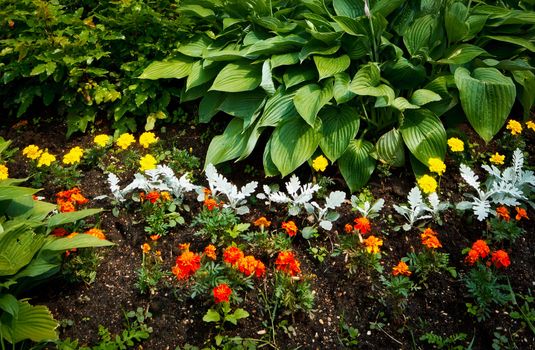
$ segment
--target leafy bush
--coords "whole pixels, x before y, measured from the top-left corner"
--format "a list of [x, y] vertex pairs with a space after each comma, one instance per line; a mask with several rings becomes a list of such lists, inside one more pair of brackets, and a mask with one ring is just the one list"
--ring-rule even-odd
[[200, 99], [199, 121], [207, 123], [220, 111], [233, 117], [223, 133], [212, 140], [206, 158], [206, 164], [216, 164], [235, 159], [242, 160], [250, 155], [263, 134], [270, 136], [262, 154], [266, 175], [287, 175], [313, 156], [319, 147], [331, 162], [336, 162], [350, 189], [354, 191], [365, 184], [374, 171], [376, 160], [394, 166], [405, 164], [405, 146], [409, 149], [411, 162], [415, 167], [432, 157], [444, 159], [446, 148], [446, 132], [441, 120], [448, 112], [459, 113], [461, 106], [470, 124], [487, 143], [502, 127], [516, 99], [521, 103], [527, 116], [535, 97], [535, 76], [531, 71], [531, 53], [535, 48], [529, 40], [535, 17], [532, 6], [521, 2], [507, 8], [503, 4], [450, 0], [413, 1], [391, 0], [352, 1], [346, 0], [250, 0], [206, 1], [184, 0], [177, 9], [182, 19], [195, 20], [194, 37], [182, 41], [176, 51], [165, 60], [152, 62], [141, 74], [142, 79], [184, 79], [181, 101]]

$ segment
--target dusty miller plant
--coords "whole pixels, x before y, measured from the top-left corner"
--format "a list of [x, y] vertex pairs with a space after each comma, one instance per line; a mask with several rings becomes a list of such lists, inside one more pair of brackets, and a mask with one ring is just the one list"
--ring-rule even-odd
[[299, 214], [302, 208], [304, 208], [308, 205], [313, 205], [309, 202], [313, 199], [313, 195], [320, 189], [320, 185], [309, 183], [302, 185], [295, 173], [285, 185], [286, 186], [287, 194], [281, 191], [273, 192], [269, 186], [263, 186], [264, 192], [257, 195], [257, 198], [262, 199], [267, 199], [266, 204], [273, 202], [281, 204], [288, 204], [288, 214], [291, 216], [295, 216]]
[[378, 216], [384, 205], [385, 201], [381, 198], [375, 201], [373, 204], [369, 201], [360, 201], [357, 196], [353, 195], [351, 198], [351, 204], [354, 210], [358, 211], [362, 215], [360, 216], [366, 217], [372, 219]]
[[473, 210], [478, 220], [483, 221], [492, 213], [491, 203], [509, 206], [515, 206], [520, 204], [520, 201], [525, 201], [533, 207], [535, 206], [529, 199], [535, 185], [535, 177], [532, 171], [526, 171], [522, 169], [524, 164], [524, 158], [520, 149], [516, 149], [513, 154], [512, 165], [501, 172], [496, 166], [482, 165], [483, 169], [486, 170], [489, 175], [483, 186], [479, 181], [479, 178], [474, 171], [464, 164], [460, 164], [460, 173], [463, 178], [470, 186], [476, 190], [477, 195], [469, 194], [465, 195], [472, 201], [463, 201], [457, 204], [456, 208], [460, 210]]
[[441, 224], [442, 222], [440, 217], [440, 213], [449, 207], [449, 203], [440, 201], [436, 192], [431, 193], [425, 201], [419, 188], [416, 186], [408, 193], [408, 205], [395, 205], [393, 206], [396, 212], [401, 215], [407, 220], [406, 224], [402, 225], [402, 228], [406, 231], [410, 230], [414, 226], [417, 221], [428, 219], [434, 219], [437, 223]]
[[[320, 206], [317, 202], [313, 201], [309, 203], [305, 203], [305, 208], [308, 214], [312, 215], [313, 220], [318, 223], [320, 227], [326, 230], [331, 230], [333, 226], [332, 223], [338, 219], [340, 215], [335, 209], [341, 206], [345, 199], [345, 193], [341, 191], [333, 191], [326, 197], [324, 207]], [[315, 229], [312, 227], [305, 227], [303, 230], [303, 238], [310, 238], [306, 236], [306, 232], [315, 233]]]

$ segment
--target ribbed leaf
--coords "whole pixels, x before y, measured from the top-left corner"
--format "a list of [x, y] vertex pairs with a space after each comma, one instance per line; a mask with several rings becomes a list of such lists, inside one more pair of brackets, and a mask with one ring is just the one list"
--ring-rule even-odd
[[288, 89], [291, 87], [298, 85], [303, 82], [313, 80], [317, 81], [315, 69], [310, 65], [301, 65], [295, 66], [288, 67], [283, 75], [283, 80], [286, 88]]
[[465, 22], [467, 18], [468, 14], [468, 9], [463, 3], [459, 2], [455, 2], [446, 7], [445, 16], [445, 26], [449, 42], [453, 43], [457, 42], [461, 40], [467, 35], [469, 31], [469, 27]]
[[455, 47], [453, 47], [447, 52], [443, 58], [437, 61], [437, 63], [444, 64], [464, 64], [470, 62], [475, 58], [481, 55], [488, 55], [487, 51], [477, 46], [468, 44], [462, 44]]
[[299, 54], [299, 58], [301, 62], [302, 62], [310, 56], [315, 54], [324, 55], [331, 55], [336, 53], [340, 48], [340, 43], [334, 42], [326, 44], [323, 42], [314, 40], [307, 43], [302, 49]]
[[35, 234], [29, 225], [25, 224], [19, 224], [8, 229], [0, 235], [0, 276], [12, 275], [18, 272], [20, 269], [28, 264], [43, 245], [44, 239], [44, 235]]
[[375, 150], [378, 160], [389, 165], [396, 167], [402, 167], [405, 163], [405, 154], [403, 140], [398, 130], [394, 128], [381, 136], [376, 143]]
[[428, 103], [440, 101], [442, 99], [440, 95], [430, 90], [424, 89], [415, 90], [410, 99], [410, 102], [415, 105], [422, 106]]
[[332, 82], [327, 82], [323, 88], [316, 84], [312, 84], [306, 85], [297, 90], [293, 100], [296, 109], [301, 116], [310, 126], [314, 126], [316, 121], [316, 117], [318, 113], [333, 97], [333, 86]]
[[48, 340], [54, 340], [58, 339], [56, 328], [60, 325], [54, 319], [51, 313], [46, 306], [33, 306], [24, 300], [16, 301], [18, 304], [18, 312], [16, 318], [4, 313], [0, 320], [0, 327], [3, 338], [14, 344], [21, 341], [29, 339], [36, 342]]
[[351, 141], [344, 153], [339, 159], [338, 162], [340, 170], [351, 192], [353, 192], [359, 189], [367, 183], [375, 168], [375, 160], [370, 156], [373, 146], [370, 142], [360, 139]]
[[349, 17], [341, 16], [333, 16], [334, 21], [338, 24], [343, 31], [348, 34], [354, 36], [364, 36], [368, 35], [368, 30], [363, 24], [363, 22], [357, 20]]
[[293, 35], [286, 36], [278, 36], [259, 41], [252, 45], [247, 49], [247, 55], [267, 55], [279, 53], [284, 53], [294, 51], [294, 49], [298, 50], [298, 49], [306, 44], [307, 40], [297, 35]]
[[199, 122], [204, 123], [208, 123], [214, 115], [218, 112], [221, 105], [226, 98], [227, 94], [217, 91], [210, 91], [205, 94], [201, 101], [199, 105]]
[[75, 236], [70, 238], [66, 237], [54, 239], [47, 241], [44, 245], [42, 249], [44, 250], [57, 251], [65, 251], [69, 249], [78, 248], [101, 247], [114, 245], [114, 243], [106, 240], [100, 239], [92, 235], [86, 234], [79, 234]]
[[273, 163], [271, 155], [271, 142], [272, 138], [270, 138], [266, 144], [263, 155], [263, 162], [264, 172], [267, 177], [276, 176], [280, 174], [280, 173], [275, 164]]
[[405, 0], [378, 0], [372, 7], [371, 13], [376, 14], [380, 14], [384, 17], [386, 17], [391, 13], [401, 6], [401, 5], [405, 3]]
[[251, 119], [252, 115], [261, 107], [264, 100], [266, 96], [262, 89], [258, 89], [254, 91], [247, 92], [224, 94], [227, 95], [219, 107], [219, 110], [230, 115], [235, 117], [239, 117], [245, 120]]
[[335, 80], [334, 84], [333, 93], [335, 99], [338, 104], [342, 104], [351, 100], [356, 94], [348, 90], [351, 82], [350, 76], [346, 72], [342, 72], [335, 75]]
[[351, 61], [348, 55], [343, 55], [339, 57], [332, 57], [314, 56], [313, 58], [317, 68], [319, 75], [319, 80], [329, 77], [333, 76], [338, 73], [344, 72], [350, 66]]
[[261, 88], [270, 96], [272, 96], [276, 91], [272, 75], [271, 66], [271, 61], [272, 60], [269, 59], [265, 60], [262, 66], [262, 79], [260, 85]]
[[242, 133], [243, 129], [243, 120], [239, 118], [234, 118], [227, 126], [223, 134], [214, 137], [211, 142], [208, 149], [205, 161], [205, 164], [213, 164], [215, 165], [230, 160], [238, 158], [243, 152], [247, 144], [250, 132]]
[[14, 186], [7, 185], [3, 185], [1, 186], [0, 187], [0, 200], [10, 200], [25, 196], [30, 196], [36, 193], [40, 190], [37, 189], [29, 188]]
[[297, 118], [288, 121], [278, 126], [274, 131], [271, 137], [271, 158], [283, 177], [291, 173], [297, 168], [311, 157], [318, 146], [321, 136], [314, 128], [310, 126], [301, 118]]
[[172, 78], [179, 79], [183, 78], [189, 75], [191, 71], [193, 64], [194, 60], [188, 57], [184, 57], [183, 59], [176, 59], [168, 61], [160, 61], [152, 62], [142, 73], [139, 77], [141, 79], [147, 79], [151, 80]]
[[102, 211], [102, 209], [85, 209], [79, 211], [71, 212], [59, 213], [49, 218], [48, 223], [48, 228], [51, 228], [69, 223], [72, 223], [83, 218], [94, 215]]
[[512, 73], [514, 79], [518, 84], [522, 86], [521, 95], [519, 99], [524, 109], [524, 118], [527, 118], [529, 115], [532, 107], [535, 102], [535, 74], [530, 71], [513, 71]]
[[199, 86], [215, 78], [219, 72], [221, 68], [221, 64], [214, 62], [208, 65], [203, 64], [203, 60], [195, 62], [192, 66], [191, 70], [187, 78], [186, 85], [186, 90]]
[[333, 0], [333, 4], [335, 12], [338, 16], [343, 16], [347, 17], [354, 18], [364, 15], [364, 0]]
[[210, 89], [211, 90], [227, 92], [236, 92], [249, 91], [253, 90], [260, 85], [262, 78], [261, 69], [262, 69], [261, 65], [248, 63], [229, 63], [220, 72], [215, 79], [213, 84]]
[[178, 7], [178, 12], [184, 15], [194, 16], [202, 18], [215, 16], [215, 15], [214, 11], [208, 8], [201, 5], [193, 4], [183, 4]]
[[354, 139], [358, 131], [360, 124], [360, 117], [357, 110], [355, 108], [345, 105], [338, 107], [339, 108], [327, 106], [319, 113], [322, 120], [322, 136], [320, 143], [320, 147], [329, 160], [334, 163], [345, 151], [350, 141]]
[[204, 34], [200, 34], [195, 36], [187, 42], [181, 43], [177, 50], [179, 52], [187, 56], [194, 57], [202, 57], [204, 50], [213, 42], [210, 38]]
[[[417, 105], [411, 104], [408, 100], [403, 97], [399, 97], [395, 98], [391, 105], [394, 108], [402, 112], [408, 109], [417, 109], [421, 108]], [[379, 104], [380, 100], [378, 100], [375, 106], [379, 108], [378, 102]], [[379, 106], [383, 107], [383, 104]]]
[[298, 52], [294, 52], [292, 53], [273, 55], [271, 58], [271, 65], [272, 69], [274, 69], [281, 66], [292, 65], [299, 63], [299, 54]]
[[535, 45], [532, 41], [533, 39], [529, 40], [516, 36], [499, 36], [496, 35], [492, 36], [485, 36], [485, 38], [493, 39], [493, 40], [514, 44], [520, 46], [521, 46], [532, 52], [535, 52]]
[[270, 126], [275, 127], [279, 125], [283, 121], [295, 118], [299, 118], [299, 115], [294, 105], [293, 100], [295, 93], [288, 93], [279, 88], [275, 94], [267, 100], [263, 113], [259, 121], [259, 127], [266, 127]]
[[375, 63], [370, 63], [360, 68], [354, 77], [349, 87], [350, 91], [358, 95], [376, 96], [385, 96], [388, 103], [392, 103], [395, 97], [393, 89], [385, 84], [381, 84], [379, 66]]
[[443, 125], [440, 120], [430, 111], [425, 109], [420, 109], [416, 110], [406, 110], [400, 130], [405, 143], [413, 155], [424, 164], [428, 164], [428, 159], [432, 157], [437, 158], [444, 159], [446, 151], [446, 133]]
[[471, 125], [482, 138], [487, 142], [491, 140], [494, 136], [503, 126], [510, 112], [516, 97], [516, 90], [511, 78], [505, 76], [494, 68], [478, 68], [474, 70], [472, 76], [467, 69], [461, 67], [456, 70], [454, 75], [456, 84], [459, 90], [460, 98], [462, 107]]
[[408, 29], [403, 38], [404, 43], [412, 57], [415, 56], [422, 52], [427, 52], [430, 48], [429, 42], [432, 34], [436, 25], [436, 21], [431, 15], [427, 15], [416, 19]]

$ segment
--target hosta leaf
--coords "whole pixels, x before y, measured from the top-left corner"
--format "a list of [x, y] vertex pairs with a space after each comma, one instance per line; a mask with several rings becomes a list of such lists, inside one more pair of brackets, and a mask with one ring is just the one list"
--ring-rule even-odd
[[370, 156], [373, 146], [370, 142], [360, 139], [351, 141], [344, 153], [339, 159], [338, 162], [340, 170], [351, 192], [353, 192], [365, 185], [368, 181], [375, 168], [375, 160]]
[[468, 14], [468, 9], [463, 3], [459, 2], [455, 2], [446, 7], [445, 16], [445, 26], [449, 42], [454, 43], [463, 39], [467, 35], [469, 31], [469, 27], [465, 22], [467, 18]]
[[262, 79], [261, 66], [257, 64], [245, 63], [229, 63], [222, 69], [215, 79], [213, 84], [210, 89], [211, 90], [227, 92], [234, 92], [249, 91], [253, 90], [260, 85]]
[[323, 88], [316, 84], [311, 84], [301, 87], [296, 93], [293, 99], [295, 107], [298, 112], [301, 116], [310, 126], [314, 126], [318, 112], [333, 98], [333, 83], [328, 81]]
[[295, 118], [299, 118], [299, 115], [293, 103], [294, 93], [288, 93], [282, 89], [280, 87], [275, 94], [267, 100], [263, 113], [259, 121], [259, 126], [264, 127], [271, 126], [275, 127], [284, 121]]
[[260, 86], [268, 95], [272, 96], [275, 92], [276, 91], [275, 86], [273, 80], [271, 69], [271, 60], [268, 59], [264, 61], [262, 68], [262, 79], [260, 85]]
[[368, 36], [368, 29], [364, 26], [363, 22], [357, 20], [349, 17], [341, 16], [333, 16], [334, 21], [338, 24], [343, 31], [350, 35], [355, 36]]
[[234, 118], [227, 126], [223, 134], [214, 137], [210, 143], [205, 160], [205, 164], [213, 164], [215, 165], [230, 160], [238, 158], [244, 151], [246, 147], [250, 132], [242, 133], [243, 129], [243, 120], [239, 118]]
[[307, 124], [302, 118], [297, 118], [288, 121], [278, 126], [274, 131], [271, 137], [271, 158], [283, 177], [291, 173], [297, 168], [311, 157], [316, 149], [320, 141], [321, 134], [312, 127]]
[[29, 225], [17, 225], [6, 230], [0, 237], [0, 275], [3, 276], [13, 275], [30, 262], [34, 256], [39, 250], [43, 244], [44, 240], [44, 235], [35, 234]]
[[187, 78], [186, 85], [186, 90], [196, 87], [208, 82], [214, 78], [220, 72], [221, 66], [218, 62], [207, 66], [203, 65], [203, 61], [197, 61], [191, 66], [191, 70]]
[[430, 111], [425, 109], [420, 109], [416, 110], [406, 110], [400, 129], [404, 141], [411, 152], [418, 160], [426, 165], [430, 157], [444, 159], [446, 151], [446, 133], [443, 125], [440, 120]]
[[283, 80], [286, 87], [288, 89], [291, 87], [298, 85], [303, 82], [313, 80], [317, 81], [316, 70], [312, 66], [308, 65], [300, 65], [298, 66], [292, 66], [287, 68], [283, 76]]
[[378, 0], [372, 7], [371, 13], [376, 14], [380, 14], [384, 17], [386, 17], [391, 13], [401, 6], [401, 5], [405, 3], [405, 0]]
[[274, 37], [259, 41], [252, 45], [247, 49], [247, 55], [264, 55], [288, 52], [303, 46], [307, 43], [307, 40], [297, 35], [290, 35], [285, 37], [279, 36]]
[[[417, 105], [412, 104], [403, 97], [396, 97], [393, 102], [391, 106], [396, 109], [400, 111], [404, 111], [407, 109], [416, 109], [421, 108]], [[376, 102], [376, 107], [379, 107], [377, 103]], [[380, 100], [377, 101], [380, 102]]]
[[13, 344], [29, 339], [36, 342], [55, 340], [59, 338], [56, 329], [59, 325], [54, 319], [51, 313], [47, 307], [42, 305], [34, 306], [30, 305], [26, 300], [16, 300], [18, 312], [16, 316], [14, 317], [3, 314], [0, 320], [0, 330], [4, 339]]
[[338, 16], [343, 16], [347, 17], [354, 18], [364, 15], [364, 0], [333, 0], [333, 4], [335, 12]]
[[335, 80], [334, 84], [333, 93], [335, 99], [338, 104], [342, 104], [351, 100], [356, 94], [348, 90], [351, 82], [350, 76], [346, 72], [342, 72], [335, 75]]
[[338, 73], [344, 72], [349, 66], [351, 61], [348, 55], [343, 55], [339, 57], [332, 57], [314, 56], [313, 59], [319, 74], [319, 80], [330, 77]]
[[302, 62], [311, 55], [317, 54], [324, 55], [330, 55], [336, 53], [340, 48], [340, 43], [332, 43], [326, 44], [320, 41], [309, 41], [302, 49], [299, 54], [299, 58], [301, 62]]
[[209, 8], [205, 7], [201, 5], [193, 4], [181, 4], [178, 8], [178, 12], [179, 12], [184, 15], [194, 16], [202, 18], [215, 16], [215, 15], [214, 11]]
[[358, 131], [360, 124], [360, 117], [357, 110], [355, 108], [345, 105], [338, 107], [332, 107], [328, 106], [321, 111], [320, 114], [322, 121], [322, 134], [323, 136], [320, 142], [320, 147], [330, 161], [335, 162], [345, 151], [350, 141], [354, 139]]
[[199, 122], [204, 123], [208, 123], [211, 119], [219, 110], [219, 108], [225, 99], [227, 94], [221, 92], [215, 91], [208, 91], [204, 96], [201, 101], [199, 105]]
[[401, 57], [396, 61], [387, 63], [381, 67], [383, 75], [391, 84], [397, 88], [410, 89], [414, 89], [420, 86], [422, 82], [426, 79], [426, 72], [424, 66], [420, 64], [416, 65], [410, 61], [403, 57]]
[[394, 128], [381, 136], [378, 140], [375, 147], [375, 151], [378, 160], [382, 162], [395, 167], [399, 167], [404, 165], [405, 161], [405, 153], [403, 141], [401, 135], [398, 130]]
[[439, 101], [442, 99], [440, 95], [430, 90], [424, 89], [419, 89], [415, 91], [414, 92], [410, 99], [410, 103], [420, 106], [422, 106], [428, 103], [433, 102]]
[[44, 250], [57, 251], [65, 251], [69, 249], [78, 248], [98, 247], [111, 246], [115, 244], [106, 240], [100, 239], [94, 236], [87, 234], [79, 234], [75, 236], [70, 238], [65, 237], [61, 238], [53, 239], [46, 242], [42, 249]]
[[51, 228], [62, 225], [75, 222], [86, 217], [94, 215], [102, 211], [102, 209], [86, 209], [81, 211], [69, 212], [59, 213], [49, 218], [48, 223], [48, 228]]
[[204, 51], [213, 41], [207, 36], [203, 34], [200, 34], [195, 36], [190, 40], [186, 42], [180, 44], [177, 51], [187, 56], [194, 57], [202, 57]]
[[467, 69], [461, 67], [456, 70], [454, 75], [456, 84], [459, 90], [460, 98], [462, 107], [471, 125], [482, 138], [487, 142], [491, 140], [494, 136], [503, 126], [510, 112], [516, 97], [516, 90], [511, 78], [505, 76], [494, 68], [476, 68], [471, 75]]
[[266, 144], [263, 154], [263, 162], [264, 172], [267, 177], [276, 176], [280, 174], [280, 173], [275, 164], [273, 163], [271, 155], [271, 137]]
[[427, 53], [430, 49], [430, 39], [434, 31], [437, 24], [437, 20], [431, 15], [426, 15], [415, 20], [408, 29], [403, 37], [404, 44], [412, 57], [416, 56], [420, 53]]
[[524, 118], [527, 118], [529, 115], [532, 107], [535, 102], [535, 74], [530, 71], [513, 71], [512, 73], [514, 79], [518, 84], [522, 86], [520, 98], [519, 99], [524, 109]]
[[493, 40], [514, 44], [520, 46], [521, 46], [532, 52], [535, 52], [535, 45], [532, 41], [532, 40], [525, 39], [517, 36], [499, 36], [496, 35], [492, 36], [485, 36], [485, 38], [493, 39]]
[[297, 52], [293, 52], [295, 53], [291, 53], [275, 55], [271, 56], [271, 65], [272, 69], [282, 66], [289, 65], [293, 65], [299, 63], [299, 53]]
[[183, 78], [189, 75], [191, 71], [193, 64], [193, 60], [190, 58], [184, 58], [180, 60], [176, 59], [168, 61], [160, 61], [152, 62], [142, 73], [139, 77], [141, 79], [148, 79], [152, 80], [172, 78], [179, 79]]
[[224, 112], [235, 117], [239, 117], [245, 120], [250, 119], [253, 114], [261, 107], [264, 100], [266, 96], [262, 89], [258, 89], [250, 92], [230, 93], [225, 95], [225, 98], [219, 107], [219, 110]]
[[475, 58], [481, 55], [488, 55], [487, 51], [477, 46], [468, 44], [462, 44], [455, 47], [453, 47], [447, 52], [443, 58], [437, 61], [437, 63], [444, 64], [462, 64], [470, 62]]
[[349, 87], [350, 91], [358, 95], [377, 96], [385, 96], [388, 104], [394, 100], [395, 96], [393, 89], [385, 84], [381, 84], [379, 66], [375, 63], [370, 63], [360, 68], [351, 82]]

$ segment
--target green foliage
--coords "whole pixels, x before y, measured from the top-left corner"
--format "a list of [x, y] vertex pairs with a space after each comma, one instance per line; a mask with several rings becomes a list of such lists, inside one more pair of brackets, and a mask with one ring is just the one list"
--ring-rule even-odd
[[142, 211], [145, 221], [145, 232], [149, 235], [154, 235], [165, 236], [169, 234], [169, 231], [178, 225], [183, 225], [186, 221], [177, 210], [177, 204], [172, 200], [166, 199], [161, 196], [153, 204], [149, 200], [145, 200], [142, 206]]
[[220, 208], [216, 207], [209, 211], [206, 207], [203, 207], [199, 214], [196, 216], [192, 222], [192, 226], [200, 226], [200, 227], [195, 234], [203, 236], [211, 239], [212, 243], [217, 243], [221, 245], [226, 244], [224, 243], [230, 244], [232, 241], [233, 230], [236, 225], [238, 225], [238, 218], [231, 208]]
[[137, 279], [135, 286], [142, 295], [148, 292], [153, 296], [156, 292], [159, 284], [163, 277], [164, 277], [170, 274], [164, 270], [162, 265], [163, 261], [160, 254], [152, 250], [146, 253], [144, 251], [143, 255], [141, 267], [137, 271]]
[[502, 242], [504, 241], [509, 242], [513, 242], [524, 234], [525, 230], [518, 226], [515, 221], [512, 220], [508, 221], [499, 219], [495, 217], [489, 220], [490, 227], [487, 236], [492, 240], [496, 242]]
[[420, 253], [411, 252], [407, 254], [408, 261], [412, 271], [417, 275], [420, 280], [420, 283], [424, 283], [432, 273], [438, 273], [442, 271], [447, 271], [453, 278], [457, 278], [457, 273], [454, 267], [449, 266], [449, 254], [440, 252], [430, 249], [426, 249]]
[[283, 313], [285, 314], [292, 315], [299, 311], [305, 312], [309, 312], [313, 309], [315, 297], [311, 287], [310, 282], [305, 279], [295, 280], [289, 275], [285, 273], [276, 271], [274, 278], [274, 289], [272, 302], [280, 306], [284, 309]]
[[426, 341], [430, 345], [435, 345], [437, 349], [462, 350], [466, 348], [462, 345], [454, 345], [457, 343], [465, 341], [467, 335], [464, 333], [459, 333], [446, 337], [441, 336], [433, 333], [432, 331], [421, 336], [419, 340]]
[[67, 257], [62, 269], [62, 276], [68, 281], [72, 283], [82, 282], [88, 285], [94, 283], [97, 273], [97, 269], [103, 258], [98, 252], [97, 250], [90, 248], [81, 249], [74, 253], [72, 253]]

